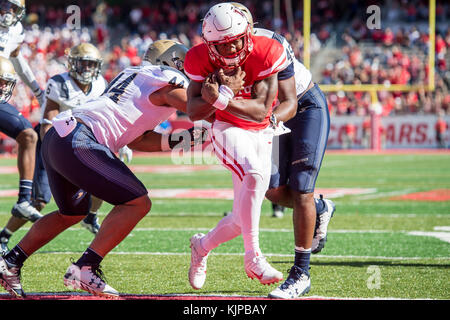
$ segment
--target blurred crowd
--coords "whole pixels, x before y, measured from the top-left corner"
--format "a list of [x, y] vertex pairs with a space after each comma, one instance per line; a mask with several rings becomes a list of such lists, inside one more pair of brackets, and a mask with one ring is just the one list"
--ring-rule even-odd
[[[131, 65], [138, 65], [148, 45], [158, 39], [168, 38], [177, 40], [190, 47], [200, 42], [201, 20], [211, 5], [218, 1], [127, 1], [126, 5], [119, 1], [99, 2], [82, 0], [76, 2], [81, 10], [81, 28], [69, 30], [66, 25], [68, 3], [59, 6], [35, 1], [27, 7], [27, 15], [23, 23], [26, 29], [26, 38], [22, 50], [43, 89], [48, 78], [66, 70], [65, 50], [81, 42], [91, 42], [97, 45], [104, 57], [103, 75], [109, 82], [122, 69]], [[338, 42], [340, 53], [336, 59], [320, 66], [320, 79], [315, 79], [318, 83], [331, 84], [383, 83], [410, 84], [428, 83], [428, 72], [427, 68], [428, 36], [426, 31], [417, 29], [414, 24], [428, 21], [428, 0], [358, 1], [320, 0], [313, 2], [311, 20], [311, 41], [312, 59], [328, 44], [339, 22], [351, 21], [339, 37]], [[436, 38], [436, 90], [432, 92], [421, 91], [407, 93], [381, 92], [377, 95], [385, 115], [397, 113], [414, 112], [432, 113], [442, 111], [450, 114], [449, 72], [448, 67], [449, 59], [450, 27], [443, 31], [438, 31]], [[303, 42], [302, 29], [303, 20], [302, 2], [292, 1], [293, 28], [289, 25], [284, 5], [287, 1], [280, 1], [280, 18], [274, 18], [274, 0], [254, 1], [240, 1], [251, 10], [258, 27], [273, 29], [284, 35], [291, 44], [297, 57], [302, 60]], [[327, 94], [332, 114], [367, 115], [372, 98], [369, 93], [358, 92], [331, 92]], [[35, 123], [40, 117], [39, 106], [29, 90], [19, 81], [11, 102]], [[395, 30], [389, 27], [369, 31], [361, 17], [367, 17], [366, 8], [373, 3], [380, 3], [384, 21], [395, 22], [399, 27]], [[446, 1], [437, 0], [437, 20], [441, 26], [450, 20], [450, 6]]]

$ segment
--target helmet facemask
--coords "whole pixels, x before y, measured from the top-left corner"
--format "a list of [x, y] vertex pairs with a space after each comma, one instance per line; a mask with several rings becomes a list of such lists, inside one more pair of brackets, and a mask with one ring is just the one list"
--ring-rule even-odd
[[[253, 48], [253, 43], [251, 33], [251, 27], [243, 12], [234, 5], [227, 3], [222, 3], [214, 6], [210, 9], [203, 20], [202, 31], [202, 38], [208, 48], [208, 54], [213, 63], [219, 67], [225, 69], [233, 69], [241, 65], [245, 62]], [[233, 42], [239, 39], [243, 39], [242, 49], [231, 56], [224, 56], [219, 53], [216, 46], [222, 44]]]
[[8, 102], [12, 95], [12, 93], [16, 84], [16, 80], [14, 76], [15, 75], [13, 75], [4, 74], [0, 76], [0, 104], [2, 104]]
[[93, 82], [97, 78], [101, 71], [102, 61], [97, 59], [90, 59], [79, 57], [69, 57], [70, 75], [84, 85], [87, 85]]
[[0, 26], [7, 28], [13, 26], [19, 22], [24, 17], [25, 13], [25, 9], [19, 1], [0, 0]]

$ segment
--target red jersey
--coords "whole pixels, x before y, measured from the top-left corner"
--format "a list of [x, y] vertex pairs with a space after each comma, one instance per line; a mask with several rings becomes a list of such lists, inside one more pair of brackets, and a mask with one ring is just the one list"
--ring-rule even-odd
[[[242, 66], [242, 70], [246, 72], [244, 87], [235, 97], [235, 99], [251, 99], [252, 86], [257, 81], [264, 79], [285, 69], [289, 64], [284, 47], [278, 41], [262, 36], [256, 36], [252, 35], [253, 45], [253, 49]], [[209, 58], [207, 45], [204, 42], [191, 48], [186, 55], [184, 65], [184, 70], [191, 80], [198, 82], [203, 82], [206, 77], [218, 69]], [[227, 122], [244, 129], [260, 130], [266, 128], [269, 124], [269, 119], [272, 112], [272, 107], [262, 122], [256, 122], [245, 120], [231, 114], [225, 110], [218, 110], [215, 112], [217, 120]]]

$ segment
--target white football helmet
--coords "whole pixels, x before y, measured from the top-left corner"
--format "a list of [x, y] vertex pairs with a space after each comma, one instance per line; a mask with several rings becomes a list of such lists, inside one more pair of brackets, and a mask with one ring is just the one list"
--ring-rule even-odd
[[[203, 20], [202, 29], [202, 37], [208, 48], [209, 55], [213, 63], [222, 68], [227, 69], [233, 69], [243, 64], [254, 47], [251, 36], [251, 27], [244, 13], [238, 8], [230, 3], [219, 3], [210, 8]], [[233, 56], [223, 56], [216, 50], [216, 45], [234, 41], [241, 38], [244, 40], [243, 48]]]
[[8, 28], [16, 24], [21, 20], [22, 20], [25, 15], [25, 0], [0, 0], [0, 26], [5, 27], [3, 28]]

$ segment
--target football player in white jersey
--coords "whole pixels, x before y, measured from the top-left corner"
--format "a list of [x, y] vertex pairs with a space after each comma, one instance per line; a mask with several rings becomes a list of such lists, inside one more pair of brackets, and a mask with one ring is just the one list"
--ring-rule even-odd
[[[285, 282], [268, 295], [274, 298], [296, 298], [307, 293], [310, 289], [309, 261], [311, 253], [319, 253], [325, 245], [328, 224], [335, 210], [335, 205], [331, 200], [320, 198], [314, 200], [314, 193], [315, 183], [319, 172], [326, 147], [330, 124], [328, 108], [325, 96], [318, 86], [313, 82], [311, 73], [301, 62], [297, 60], [289, 43], [284, 37], [272, 31], [261, 28], [253, 28], [253, 33], [258, 36], [263, 36], [278, 40], [284, 47], [292, 65], [285, 69], [294, 68], [294, 77], [285, 75], [284, 70], [278, 74], [279, 106], [274, 110], [275, 122], [282, 119], [291, 132], [287, 134], [276, 137], [273, 144], [273, 167], [271, 179], [266, 197], [273, 202], [293, 209], [294, 238], [295, 242], [295, 261]], [[253, 19], [249, 9], [239, 3], [232, 3], [245, 13], [249, 23], [253, 26]], [[292, 88], [291, 81], [295, 81], [296, 93], [289, 92]], [[292, 97], [297, 106], [291, 115]]]
[[[51, 121], [58, 113], [69, 109], [73, 109], [82, 105], [87, 101], [100, 96], [106, 88], [107, 84], [106, 80], [100, 74], [102, 63], [102, 58], [99, 51], [91, 44], [87, 43], [82, 43], [72, 48], [68, 54], [68, 72], [56, 75], [49, 79], [47, 86], [45, 102], [43, 108], [43, 118], [38, 125], [34, 128], [38, 136], [42, 137], [51, 128]], [[40, 212], [51, 199], [51, 193], [45, 168], [41, 156], [41, 139], [37, 139], [35, 160], [35, 164], [32, 193], [31, 198], [33, 206]], [[102, 201], [93, 197], [90, 212], [80, 224], [90, 231], [95, 234], [99, 228], [98, 219], [96, 213], [102, 203]], [[9, 231], [4, 233], [1, 238], [2, 253], [5, 254], [9, 251], [7, 246], [11, 235], [28, 221], [12, 216], [5, 228]]]
[[[88, 212], [91, 194], [113, 205], [112, 209], [103, 221], [101, 226], [93, 241], [78, 261], [69, 266], [64, 277], [64, 284], [70, 288], [86, 290], [92, 294], [114, 298], [119, 296], [119, 292], [106, 283], [99, 264], [107, 254], [122, 241], [151, 209], [151, 201], [146, 187], [114, 153], [127, 144], [131, 149], [146, 152], [166, 150], [172, 148], [170, 135], [166, 137], [152, 131], [157, 125], [179, 110], [186, 113], [188, 79], [181, 71], [187, 47], [169, 40], [161, 40], [151, 44], [141, 66], [126, 68], [111, 82], [104, 94], [80, 107], [61, 113], [52, 120], [53, 127], [45, 134], [42, 146], [42, 154], [47, 172], [53, 197], [59, 209], [40, 218], [17, 245], [0, 260], [0, 284], [14, 296], [23, 298], [24, 294], [20, 280], [20, 270], [25, 260], [33, 253], [69, 227], [81, 221]], [[161, 64], [154, 66], [151, 62]]]
[[[107, 86], [107, 82], [101, 74], [103, 60], [99, 51], [95, 46], [89, 43], [82, 43], [73, 47], [67, 54], [68, 62], [68, 72], [56, 75], [48, 80], [46, 92], [46, 100], [45, 107], [39, 130], [40, 140], [37, 147], [37, 161], [35, 173], [33, 195], [34, 205], [40, 212], [50, 200], [51, 194], [48, 184], [48, 179], [40, 156], [41, 142], [45, 134], [51, 128], [51, 120], [60, 113], [70, 109], [74, 109], [83, 105], [88, 101], [98, 97], [104, 92]], [[93, 233], [97, 233], [99, 227], [97, 215], [98, 210], [102, 204], [102, 200], [93, 197], [91, 209], [88, 215], [81, 221], [81, 225]]]
[[[0, 233], [1, 254], [7, 251], [7, 242], [13, 231], [17, 229], [28, 221], [34, 222], [42, 216], [32, 205], [30, 197], [33, 183], [33, 178], [35, 163], [35, 151], [38, 138], [29, 121], [13, 106], [7, 103], [10, 96], [6, 99], [1, 99], [0, 104], [0, 130], [16, 140], [18, 146], [17, 165], [19, 173], [19, 197], [17, 202], [13, 207], [11, 211], [12, 215], [5, 227]], [[43, 104], [44, 94], [37, 82], [27, 62], [22, 55], [20, 51], [21, 45], [24, 40], [24, 31], [20, 20], [24, 17], [25, 11], [25, 0], [0, 0], [0, 57], [7, 59], [12, 63], [13, 69], [7, 73], [17, 75], [31, 89], [41, 105]], [[10, 89], [3, 90], [4, 93], [9, 90], [11, 94], [14, 86]], [[2, 65], [6, 67], [8, 63], [4, 62]]]

